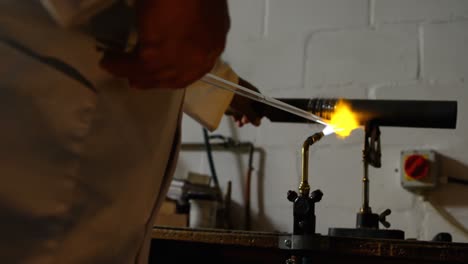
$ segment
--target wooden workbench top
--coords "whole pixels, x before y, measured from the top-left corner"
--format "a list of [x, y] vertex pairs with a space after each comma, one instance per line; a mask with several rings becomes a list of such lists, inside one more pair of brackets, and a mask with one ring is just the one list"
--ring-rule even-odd
[[[442, 262], [447, 263], [468, 263], [468, 244], [462, 243], [445, 243], [410, 240], [394, 240], [355, 238], [334, 237], [318, 235], [310, 238], [309, 237], [310, 251], [322, 254], [347, 255], [351, 256], [376, 257], [423, 261], [434, 263]], [[153, 231], [153, 239], [159, 241], [173, 241], [202, 244], [207, 244], [228, 247], [247, 247], [252, 248], [278, 250], [278, 249], [285, 250], [283, 243], [292, 234], [284, 233], [252, 232], [227, 230], [207, 229], [202, 230], [185, 228], [155, 227]]]

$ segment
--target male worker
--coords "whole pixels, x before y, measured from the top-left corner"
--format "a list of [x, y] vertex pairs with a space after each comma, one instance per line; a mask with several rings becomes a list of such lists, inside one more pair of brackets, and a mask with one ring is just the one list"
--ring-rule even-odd
[[[0, 176], [0, 263], [146, 263], [154, 217], [165, 196], [177, 157], [182, 109], [211, 130], [215, 129], [228, 106], [250, 106], [232, 99], [233, 95], [195, 81], [209, 71], [231, 81], [238, 81], [237, 75], [218, 58], [224, 48], [229, 22], [226, 0], [135, 0], [137, 23], [137, 46], [129, 53], [110, 53], [101, 61], [102, 53], [96, 49], [96, 37], [79, 30], [101, 13], [111, 8], [115, 1], [95, 0], [0, 0]], [[250, 110], [250, 120], [258, 120]], [[240, 121], [249, 121], [244, 117], [238, 116]], [[117, 24], [122, 17], [114, 17]]]

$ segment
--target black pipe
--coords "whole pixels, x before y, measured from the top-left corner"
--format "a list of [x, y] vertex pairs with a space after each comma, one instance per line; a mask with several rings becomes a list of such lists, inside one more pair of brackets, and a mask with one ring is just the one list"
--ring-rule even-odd
[[251, 200], [251, 189], [252, 173], [254, 169], [253, 166], [253, 156], [255, 148], [253, 144], [250, 145], [250, 146], [248, 162], [248, 169], [246, 177], [245, 188], [245, 209], [244, 216], [245, 230], [250, 230], [251, 226], [250, 216]]
[[[307, 111], [324, 118], [329, 119], [340, 99], [348, 104], [353, 112], [357, 114], [358, 121], [362, 126], [371, 121], [379, 126], [400, 127], [435, 128], [440, 128], [455, 129], [457, 121], [457, 101], [434, 101], [412, 100], [376, 100], [354, 99], [320, 98], [311, 99], [289, 98], [275, 98], [279, 100]], [[305, 119], [291, 114], [282, 110], [277, 109], [270, 106], [264, 105], [262, 110], [264, 115], [272, 122], [305, 123], [310, 123], [311, 121]]]
[[221, 190], [215, 167], [213, 156], [212, 152], [211, 145], [209, 138], [208, 130], [205, 128], [203, 128], [203, 132], [204, 142], [206, 150], [209, 166], [210, 170], [214, 183], [214, 185], [218, 192], [218, 201], [222, 200]]

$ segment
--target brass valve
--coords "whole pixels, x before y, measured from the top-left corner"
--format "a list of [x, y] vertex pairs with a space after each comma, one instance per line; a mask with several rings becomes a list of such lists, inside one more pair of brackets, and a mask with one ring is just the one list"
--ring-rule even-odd
[[308, 196], [310, 191], [310, 186], [308, 182], [308, 171], [309, 165], [308, 167], [309, 159], [309, 147], [324, 137], [324, 133], [323, 132], [319, 132], [307, 138], [303, 144], [302, 151], [302, 177], [301, 182], [299, 186], [299, 194], [302, 196]]

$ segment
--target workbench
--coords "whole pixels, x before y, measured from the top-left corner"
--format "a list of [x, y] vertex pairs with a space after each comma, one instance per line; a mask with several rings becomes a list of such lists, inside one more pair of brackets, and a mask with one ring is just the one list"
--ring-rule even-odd
[[316, 263], [383, 263], [409, 264], [432, 263], [468, 263], [468, 244], [460, 243], [448, 243], [407, 240], [392, 240], [334, 237], [318, 235], [310, 238], [307, 243], [311, 246], [309, 250], [303, 251], [288, 250], [288, 246], [290, 234], [282, 233], [253, 232], [209, 229], [199, 229], [160, 227], [155, 227], [153, 231], [150, 258], [150, 263], [202, 263], [206, 264], [215, 263], [240, 263], [244, 264], [255, 263], [273, 263], [283, 264], [292, 255], [309, 256]]

